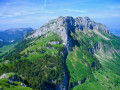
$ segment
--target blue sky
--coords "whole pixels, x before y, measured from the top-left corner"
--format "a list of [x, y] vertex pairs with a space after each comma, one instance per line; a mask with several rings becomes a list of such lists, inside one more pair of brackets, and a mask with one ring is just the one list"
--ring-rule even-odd
[[104, 24], [108, 27], [109, 30], [120, 30], [120, 0], [0, 0], [0, 30], [4, 30], [10, 28], [30, 27], [31, 27], [35, 29], [39, 28], [45, 23], [52, 19], [56, 18], [60, 16], [71, 16], [75, 17], [80, 16], [87, 16], [96, 21]]

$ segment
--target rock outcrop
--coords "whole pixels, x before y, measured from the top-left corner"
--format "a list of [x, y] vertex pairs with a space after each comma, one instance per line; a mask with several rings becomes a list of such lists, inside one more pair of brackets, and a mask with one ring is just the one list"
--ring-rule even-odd
[[5, 79], [7, 83], [13, 85], [17, 85], [13, 82], [21, 82], [21, 86], [26, 87], [27, 87], [28, 82], [27, 84], [26, 81], [16, 74], [12, 73], [4, 73], [4, 74], [0, 76], [0, 80], [1, 80]]
[[0, 90], [2, 90], [2, 87], [0, 85]]
[[96, 44], [94, 47], [90, 48], [88, 48], [88, 51], [92, 54], [96, 54], [94, 53], [98, 50], [100, 50], [101, 46], [100, 48], [100, 44]]

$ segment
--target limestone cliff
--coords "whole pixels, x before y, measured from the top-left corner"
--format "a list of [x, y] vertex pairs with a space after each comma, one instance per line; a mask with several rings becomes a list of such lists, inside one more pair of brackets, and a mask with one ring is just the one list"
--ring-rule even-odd
[[72, 46], [72, 42], [71, 40], [70, 33], [73, 32], [73, 33], [80, 30], [85, 31], [86, 29], [95, 30], [100, 30], [105, 32], [109, 34], [110, 34], [109, 30], [106, 28], [107, 27], [99, 23], [97, 23], [92, 20], [88, 17], [79, 17], [75, 18], [67, 16], [68, 17], [61, 17], [63, 16], [59, 17], [56, 19], [50, 21], [44, 25], [39, 29], [35, 31], [30, 35], [27, 37], [25, 38], [28, 38], [40, 36], [45, 34], [49, 31], [51, 31], [58, 34], [60, 37], [61, 35], [61, 37], [63, 41], [63, 43], [67, 48], [67, 50], [69, 46]]

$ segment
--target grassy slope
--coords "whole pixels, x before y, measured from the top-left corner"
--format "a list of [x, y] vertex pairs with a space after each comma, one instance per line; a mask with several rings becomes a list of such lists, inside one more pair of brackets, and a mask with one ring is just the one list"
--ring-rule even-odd
[[[63, 44], [59, 44], [53, 45], [49, 44], [50, 42], [55, 41], [61, 41], [61, 39], [57, 34], [51, 33], [49, 36], [48, 34], [40, 37], [38, 37], [29, 41], [24, 41], [16, 46], [16, 48], [14, 52], [11, 52], [7, 57], [6, 55], [7, 60], [11, 60], [10, 63], [3, 65], [2, 63], [1, 67], [1, 71], [0, 74], [7, 72], [15, 72], [21, 75], [22, 74], [27, 80], [30, 84], [33, 89], [40, 89], [41, 87], [47, 89], [50, 85], [51, 87], [49, 88], [54, 88], [54, 85], [58, 83], [58, 82], [62, 82], [63, 75], [64, 69], [64, 63], [62, 58], [62, 54], [64, 46]], [[35, 78], [34, 76], [35, 74]]]
[[[26, 58], [32, 61], [37, 59], [41, 57], [49, 54], [50, 55], [57, 56], [59, 53], [61, 48], [61, 52], [63, 49], [64, 45], [62, 44], [50, 45], [49, 42], [56, 41], [60, 41], [61, 40], [60, 37], [59, 37], [55, 34], [51, 35], [49, 37], [45, 38], [46, 37], [42, 37], [39, 39], [33, 40], [33, 43], [30, 44], [29, 47], [25, 48], [22, 52], [19, 53], [22, 54], [29, 56]], [[49, 48], [51, 49], [48, 49]]]
[[5, 55], [3, 54], [8, 54], [10, 51], [11, 50], [13, 49], [16, 44], [17, 43], [9, 45], [4, 45], [4, 46], [0, 48], [0, 55], [1, 59], [0, 57], [0, 60], [4, 60], [5, 59], [1, 57], [1, 56]]
[[120, 46], [119, 48], [120, 44], [120, 38], [113, 36], [108, 37], [110, 38], [110, 40], [105, 42], [103, 43], [105, 43], [103, 47], [102, 46], [103, 50], [97, 52], [95, 55], [98, 59], [104, 68], [108, 70], [112, 71], [112, 72], [117, 74], [120, 75], [120, 71], [119, 73], [120, 69], [119, 67], [120, 65], [120, 61], [119, 63], [120, 57]]
[[[119, 54], [120, 46], [120, 42], [119, 44], [120, 39], [114, 36], [111, 36], [105, 33], [101, 32], [100, 33], [111, 40], [106, 40], [101, 36], [97, 34], [93, 31], [86, 31], [88, 32], [83, 32], [81, 31], [73, 34], [73, 32], [71, 35], [75, 41], [76, 39], [80, 45], [80, 46], [75, 45], [73, 52], [69, 52], [67, 57], [66, 62], [70, 75], [69, 87], [75, 87], [73, 88], [74, 90], [81, 89], [96, 90], [96, 88], [99, 90], [103, 89], [107, 90], [108, 89], [118, 89], [120, 85], [119, 84], [120, 82], [119, 77], [120, 79], [119, 72], [119, 67], [120, 63], [119, 60], [120, 52]], [[61, 41], [60, 37], [59, 37], [55, 34], [52, 33], [51, 35], [47, 37], [45, 36], [39, 37], [31, 40], [27, 42], [26, 41], [22, 43], [17, 46], [15, 51], [12, 53], [8, 55], [7, 59], [12, 61], [4, 66], [5, 65], [1, 64], [1, 68], [5, 69], [1, 73], [12, 71], [14, 71], [27, 77], [29, 76], [28, 81], [34, 86], [31, 86], [35, 89], [37, 87], [33, 87], [39, 84], [34, 83], [42, 83], [45, 81], [49, 82], [49, 80], [54, 80], [54, 78], [57, 82], [62, 80], [62, 72], [64, 67], [63, 64], [62, 59], [58, 59], [55, 57], [62, 58], [62, 53], [64, 46], [63, 44], [50, 45], [49, 42], [54, 41]], [[99, 43], [101, 45], [101, 49], [97, 51], [95, 55], [94, 56], [88, 52], [87, 52], [89, 47], [90, 48], [94, 47], [94, 46]], [[38, 73], [39, 71], [40, 73], [36, 75], [36, 78], [29, 78], [35, 76], [31, 74], [34, 74]], [[6, 65], [9, 68], [16, 68], [15, 70], [11, 69], [11, 70], [5, 68]], [[46, 55], [47, 55], [51, 56], [46, 59], [45, 60]], [[25, 63], [22, 65], [18, 64], [20, 63]], [[100, 68], [102, 68], [98, 71], [96, 71]], [[29, 71], [27, 70], [31, 70], [31, 73]], [[22, 69], [19, 67], [23, 67]], [[37, 89], [40, 88], [39, 86]], [[109, 58], [112, 57], [112, 59]], [[41, 79], [45, 78], [44, 79], [44, 80]], [[26, 43], [25, 45], [23, 44]], [[18, 60], [16, 61], [13, 60]]]
[[[68, 69], [70, 73], [70, 83], [69, 81], [70, 85], [70, 87], [72, 83], [74, 86], [75, 82], [77, 84], [79, 80], [81, 82], [79, 83], [84, 83], [85, 80], [89, 77], [90, 77], [92, 70], [96, 69], [100, 67], [100, 64], [98, 63], [96, 58], [92, 56], [88, 53], [86, 53], [80, 49], [80, 48], [76, 46], [73, 52], [68, 54], [66, 61], [68, 68]], [[95, 66], [93, 65], [94, 63], [95, 65]]]
[[[71, 86], [72, 82], [74, 86], [75, 84], [74, 90], [96, 90], [96, 87], [98, 90], [105, 89], [103, 90], [111, 89], [115, 89], [119, 88], [120, 84], [119, 86], [120, 80], [120, 76], [116, 74], [119, 74], [119, 63], [120, 65], [119, 59], [120, 59], [119, 55], [120, 55], [119, 51], [116, 50], [120, 50], [119, 45], [120, 47], [120, 39], [114, 36], [111, 36], [103, 32], [100, 32], [103, 36], [101, 36], [97, 34], [93, 31], [89, 31], [89, 29], [87, 32], [83, 32], [81, 31], [74, 34], [72, 33], [73, 38], [79, 42], [80, 43], [80, 47], [75, 47], [75, 50], [74, 48], [73, 53], [69, 53], [67, 57], [66, 63], [67, 63], [68, 70], [70, 71], [70, 79], [69, 86]], [[101, 45], [101, 49], [96, 51], [97, 54], [94, 55], [85, 54], [84, 51], [85, 50], [87, 51], [88, 48], [91, 48], [95, 46], [96, 44], [100, 44]], [[98, 71], [96, 69], [92, 71], [90, 69], [90, 63], [94, 62], [94, 60], [95, 59], [95, 60], [100, 61], [98, 62], [96, 62], [97, 68], [99, 65], [99, 62], [101, 63], [103, 69]], [[85, 80], [81, 85], [77, 85], [80, 84], [79, 81], [83, 80], [81, 79], [85, 79]], [[110, 40], [105, 40], [105, 38], [110, 38]], [[109, 52], [113, 52], [114, 50], [114, 54]], [[95, 57], [96, 55], [98, 56], [97, 58]], [[112, 57], [112, 59], [108, 59], [111, 57]], [[105, 81], [108, 80], [109, 82]], [[106, 37], [103, 37], [104, 35]], [[76, 53], [80, 52], [79, 53], [79, 54]], [[102, 51], [102, 55], [101, 53]], [[107, 80], [106, 78], [107, 76]]]
[[86, 80], [86, 82], [81, 85], [79, 85], [73, 88], [73, 90], [96, 90], [97, 87], [97, 90], [110, 90], [108, 89], [116, 90], [120, 90], [117, 88], [120, 88], [120, 76], [110, 72], [111, 71], [106, 71], [102, 69], [99, 70], [94, 72], [93, 71], [94, 79], [91, 81]]

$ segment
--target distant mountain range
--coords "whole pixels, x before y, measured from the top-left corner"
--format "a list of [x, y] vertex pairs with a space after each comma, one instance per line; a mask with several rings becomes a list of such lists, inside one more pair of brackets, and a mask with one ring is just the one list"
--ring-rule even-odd
[[120, 37], [120, 30], [110, 30], [113, 34], [119, 37]]
[[13, 29], [8, 29], [4, 31], [1, 31], [0, 34], [0, 47], [4, 45], [12, 43], [19, 39], [22, 39], [26, 33], [33, 31], [33, 29], [31, 28], [11, 28]]

